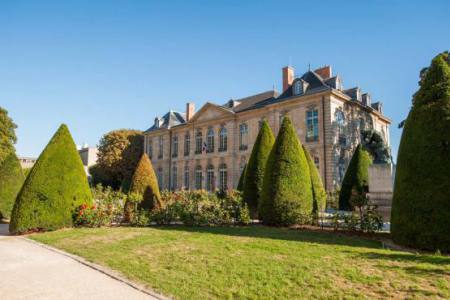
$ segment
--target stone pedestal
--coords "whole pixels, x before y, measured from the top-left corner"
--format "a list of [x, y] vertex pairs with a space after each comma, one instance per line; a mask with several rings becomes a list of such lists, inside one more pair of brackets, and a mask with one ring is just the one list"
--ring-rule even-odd
[[369, 198], [370, 204], [379, 206], [377, 209], [385, 222], [389, 222], [390, 218], [392, 202], [393, 190], [393, 169], [392, 164], [374, 164], [369, 167], [368, 177], [369, 185]]

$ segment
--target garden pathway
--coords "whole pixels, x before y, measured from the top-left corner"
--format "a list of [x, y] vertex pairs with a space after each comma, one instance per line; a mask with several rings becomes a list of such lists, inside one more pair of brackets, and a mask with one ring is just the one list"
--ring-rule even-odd
[[156, 299], [126, 284], [78, 262], [71, 258], [60, 253], [53, 251], [20, 237], [8, 236], [8, 225], [0, 224], [0, 298], [5, 300], [14, 299]]

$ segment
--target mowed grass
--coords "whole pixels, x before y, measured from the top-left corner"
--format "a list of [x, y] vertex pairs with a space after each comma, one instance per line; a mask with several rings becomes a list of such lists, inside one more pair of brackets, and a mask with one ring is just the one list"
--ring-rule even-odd
[[90, 261], [112, 268], [132, 280], [142, 283], [160, 293], [179, 299], [277, 299], [346, 298], [396, 298], [401, 299], [450, 298], [450, 258], [444, 256], [420, 255], [382, 249], [379, 242], [356, 237], [342, 236], [332, 233], [295, 230], [259, 226], [222, 228], [181, 227], [72, 229], [32, 235], [30, 238], [83, 257]]

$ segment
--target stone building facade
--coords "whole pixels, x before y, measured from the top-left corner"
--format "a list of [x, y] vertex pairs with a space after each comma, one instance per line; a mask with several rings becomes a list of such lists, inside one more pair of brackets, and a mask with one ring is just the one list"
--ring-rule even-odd
[[359, 87], [344, 90], [341, 77], [332, 75], [332, 69], [329, 65], [313, 71], [308, 71], [301, 76], [295, 76], [293, 68], [289, 66], [282, 69], [283, 90], [281, 94], [273, 90], [240, 99], [233, 99], [222, 105], [207, 102], [197, 112], [193, 103], [187, 103], [185, 112], [170, 111], [162, 117], [156, 117], [153, 126], [145, 131], [144, 150], [151, 158], [161, 189], [230, 189], [236, 187], [241, 173], [248, 160], [262, 120], [267, 119], [275, 135], [279, 129], [283, 116], [289, 116], [295, 125], [299, 139], [309, 150], [321, 174], [324, 185], [329, 192], [336, 189], [341, 183], [347, 166], [354, 150], [361, 140], [360, 133], [362, 129], [374, 129], [381, 133], [388, 145], [390, 144], [389, 131], [390, 120], [383, 115], [381, 102], [372, 103], [370, 94], [361, 92]]

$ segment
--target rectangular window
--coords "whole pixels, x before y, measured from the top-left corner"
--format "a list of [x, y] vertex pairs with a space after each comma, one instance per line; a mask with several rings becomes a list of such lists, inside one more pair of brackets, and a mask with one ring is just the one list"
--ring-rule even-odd
[[163, 158], [163, 136], [160, 136], [159, 139], [159, 149], [158, 158], [161, 159]]
[[202, 134], [201, 130], [198, 130], [196, 134], [195, 141], [195, 154], [199, 154], [202, 153], [203, 140], [202, 139]]
[[243, 150], [247, 150], [248, 147], [247, 142], [248, 144], [247, 138], [248, 140], [248, 126], [246, 123], [242, 123], [239, 127], [239, 149], [243, 151]]
[[316, 109], [311, 109], [313, 110], [308, 110], [306, 113], [306, 130], [307, 128], [306, 135], [306, 141], [309, 142], [318, 141], [319, 135], [319, 129], [318, 110]]
[[185, 190], [189, 190], [190, 182], [190, 176], [189, 172], [190, 174], [189, 166], [185, 166], [184, 173], [184, 186]]
[[150, 159], [152, 159], [153, 153], [153, 142], [152, 138], [149, 138], [148, 136], [147, 145], [147, 153]]
[[172, 137], [172, 157], [174, 157], [174, 158], [178, 156], [178, 136], [176, 135]]
[[190, 152], [190, 134], [188, 133], [186, 133], [184, 143], [184, 156], [189, 156]]
[[220, 166], [219, 173], [219, 181], [220, 189], [221, 191], [225, 191], [228, 189], [227, 176], [227, 166], [224, 164]]
[[177, 181], [178, 174], [177, 173], [177, 166], [174, 164], [172, 168], [172, 190], [176, 190], [178, 186]]
[[197, 190], [201, 190], [202, 188], [202, 171], [201, 166], [198, 166], [195, 171], [195, 187]]
[[208, 191], [213, 191], [215, 189], [214, 184], [214, 168], [210, 166], [207, 170], [206, 187]]
[[157, 173], [157, 177], [158, 181], [159, 189], [163, 189], [163, 170], [162, 168], [158, 168]]

